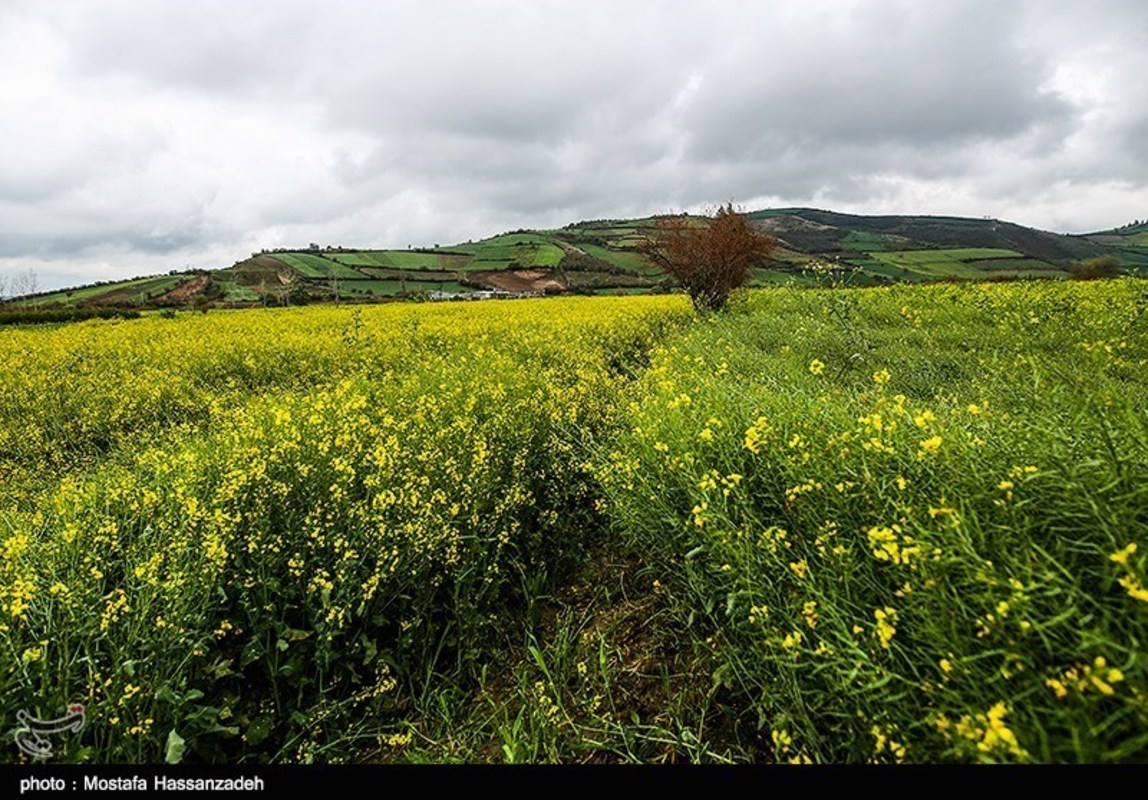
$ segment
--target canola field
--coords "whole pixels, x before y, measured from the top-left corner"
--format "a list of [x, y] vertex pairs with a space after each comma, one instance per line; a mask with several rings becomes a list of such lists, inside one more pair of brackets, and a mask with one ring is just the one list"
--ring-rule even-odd
[[321, 308], [144, 319], [137, 325], [92, 325], [14, 331], [0, 340], [3, 394], [0, 452], [4, 491], [0, 507], [0, 705], [50, 718], [78, 698], [86, 706], [87, 728], [57, 759], [110, 761], [317, 759], [351, 726], [394, 718], [397, 686], [482, 657], [501, 609], [513, 604], [521, 574], [559, 574], [585, 547], [584, 531], [593, 528], [588, 459], [595, 435], [605, 427], [630, 354], [645, 353], [663, 328], [686, 313], [680, 297], [343, 309]]
[[[696, 679], [719, 694], [728, 724], [693, 759], [812, 762], [1143, 761], [1148, 742], [1148, 678], [1142, 649], [1148, 630], [1148, 285], [1125, 281], [922, 286], [856, 290], [756, 289], [716, 318], [694, 319], [683, 297], [565, 298], [464, 304], [261, 310], [4, 330], [0, 346], [0, 705], [50, 718], [75, 701], [86, 706], [83, 734], [54, 741], [54, 761], [233, 763], [355, 760], [384, 746], [390, 760], [513, 760], [510, 733], [456, 715], [450, 751], [420, 745], [418, 716], [429, 707], [471, 707], [537, 598], [577, 580], [589, 552], [603, 548], [639, 554], [663, 604], [710, 667]], [[578, 747], [545, 750], [545, 760], [581, 759], [602, 727], [582, 729], [551, 700], [541, 719]], [[579, 691], [585, 663], [568, 680], [550, 667], [540, 698]], [[25, 758], [6, 744], [0, 760]]]

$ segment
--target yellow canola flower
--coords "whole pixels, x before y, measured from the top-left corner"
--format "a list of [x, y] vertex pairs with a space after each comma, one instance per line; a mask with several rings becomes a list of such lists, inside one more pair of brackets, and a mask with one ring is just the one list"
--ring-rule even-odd
[[[1010, 712], [1005, 702], [1001, 701], [992, 706], [987, 713], [971, 715], [962, 715], [961, 719], [951, 727], [955, 733], [975, 745], [975, 750], [989, 756], [998, 756], [1009, 755], [1020, 761], [1028, 760], [1029, 754], [1020, 744], [1015, 734], [1003, 720]], [[937, 728], [943, 732], [949, 729], [947, 718], [942, 725], [942, 717], [937, 718]]]
[[1132, 542], [1120, 550], [1109, 555], [1109, 559], [1114, 562], [1123, 565], [1127, 566], [1129, 557], [1137, 551], [1137, 544]]
[[804, 604], [802, 613], [807, 625], [811, 629], [815, 629], [818, 623], [817, 604], [816, 600], [810, 600]]
[[898, 616], [896, 610], [892, 606], [874, 610], [874, 615], [876, 622], [876, 631], [881, 647], [885, 649], [889, 649], [889, 644], [898, 630], [893, 626], [897, 621]]
[[1045, 685], [1052, 689], [1054, 692], [1056, 697], [1062, 699], [1066, 697], [1068, 693], [1068, 688], [1061, 680], [1054, 678], [1050, 678], [1045, 680]]
[[944, 439], [939, 435], [935, 435], [919, 442], [919, 446], [920, 450], [926, 453], [934, 453], [938, 451]]
[[771, 429], [770, 425], [764, 417], [758, 417], [753, 424], [746, 429], [744, 441], [745, 447], [753, 453], [756, 454], [760, 452], [760, 445], [765, 438], [770, 433]]
[[1138, 579], [1132, 575], [1128, 575], [1118, 580], [1119, 584], [1127, 590], [1129, 596], [1137, 600], [1144, 602], [1148, 602], [1148, 589], [1141, 585]]
[[905, 565], [920, 554], [920, 549], [914, 542], [913, 538], [903, 534], [898, 524], [891, 527], [871, 527], [867, 534], [872, 553], [877, 560], [885, 561], [900, 565]]

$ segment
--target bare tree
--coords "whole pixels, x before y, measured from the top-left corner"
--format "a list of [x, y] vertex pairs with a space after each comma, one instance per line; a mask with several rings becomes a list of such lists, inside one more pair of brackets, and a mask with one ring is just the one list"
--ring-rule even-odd
[[748, 280], [750, 266], [764, 263], [774, 246], [773, 238], [750, 228], [747, 216], [735, 210], [731, 203], [718, 209], [712, 217], [677, 216], [659, 218], [655, 231], [639, 249], [681, 284], [689, 295], [696, 311], [703, 312], [720, 310], [727, 303], [730, 293]]
[[13, 297], [25, 297], [34, 295], [38, 293], [39, 289], [38, 275], [33, 268], [30, 268], [17, 274], [11, 279], [10, 290]]

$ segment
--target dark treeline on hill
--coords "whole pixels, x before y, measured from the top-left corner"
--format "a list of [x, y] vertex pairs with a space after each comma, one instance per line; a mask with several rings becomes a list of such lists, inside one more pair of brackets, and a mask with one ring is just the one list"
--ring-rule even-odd
[[[224, 269], [173, 271], [161, 276], [100, 283], [9, 299], [8, 306], [23, 310], [88, 308], [97, 309], [195, 308], [299, 305], [318, 302], [355, 303], [418, 299], [442, 300], [551, 294], [625, 294], [659, 292], [675, 288], [676, 282], [648, 258], [645, 246], [657, 225], [658, 216], [636, 219], [600, 219], [575, 222], [555, 230], [516, 230], [481, 240], [442, 246], [384, 249], [310, 243], [306, 247], [265, 249]], [[753, 227], [776, 241], [769, 259], [750, 270], [748, 286], [823, 285], [831, 274], [833, 282], [859, 286], [961, 280], [1087, 279], [1120, 275], [1148, 276], [1148, 224], [1140, 220], [1102, 232], [1080, 235], [1057, 234], [991, 218], [897, 215], [867, 216], [804, 208], [755, 210], [747, 215]]]
[[71, 309], [23, 310], [0, 310], [0, 326], [11, 325], [75, 322], [93, 319], [110, 319], [114, 318], [131, 319], [140, 318], [140, 312], [132, 309], [112, 309], [75, 308]]

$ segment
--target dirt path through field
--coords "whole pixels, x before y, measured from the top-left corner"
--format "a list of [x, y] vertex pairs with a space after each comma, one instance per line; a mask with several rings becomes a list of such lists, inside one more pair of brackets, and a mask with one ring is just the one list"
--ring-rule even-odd
[[552, 273], [543, 270], [529, 269], [470, 273], [471, 278], [494, 288], [516, 293], [527, 292], [543, 292], [549, 289], [560, 291], [565, 291], [567, 287], [559, 278]]
[[155, 299], [154, 303], [158, 305], [183, 305], [192, 297], [206, 288], [210, 280], [210, 275], [198, 275]]

